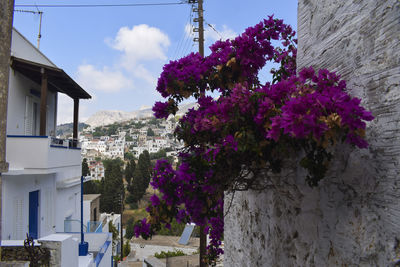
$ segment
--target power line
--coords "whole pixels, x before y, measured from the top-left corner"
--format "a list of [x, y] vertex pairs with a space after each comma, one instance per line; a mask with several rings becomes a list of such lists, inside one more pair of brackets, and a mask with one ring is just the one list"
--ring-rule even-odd
[[193, 25], [190, 25], [190, 31], [186, 33], [186, 39], [182, 48], [182, 54], [183, 52], [182, 56], [184, 56], [188, 54], [188, 49], [190, 49], [190, 45], [193, 39], [192, 40], [193, 36]]
[[214, 26], [206, 21], [205, 22], [206, 24], [219, 35], [222, 40], [223, 38], [223, 36], [216, 30]]
[[180, 2], [159, 3], [141, 3], [121, 4], [68, 4], [50, 5], [46, 4], [38, 5], [25, 4], [15, 5], [15, 7], [32, 7], [53, 8], [80, 8], [101, 7], [123, 7], [144, 6], [163, 6], [178, 5], [187, 4], [187, 3], [182, 1]]
[[[171, 58], [176, 59], [177, 55], [178, 55], [178, 51], [179, 51], [182, 44], [183, 40], [185, 36], [184, 33], [185, 35], [185, 29], [181, 37], [182, 38], [180, 38], [177, 46], [175, 46], [175, 51], [174, 49], [173, 57]], [[188, 21], [190, 22], [190, 14], [192, 13], [189, 13]]]
[[[180, 57], [187, 55], [187, 51], [189, 46], [190, 48], [190, 44], [192, 40], [193, 29], [194, 27], [192, 23], [193, 13], [191, 9], [190, 15], [189, 28], [190, 26], [189, 32], [186, 32], [185, 30], [185, 38], [182, 49], [182, 55]], [[186, 30], [186, 27], [185, 28]]]
[[193, 4], [192, 4], [190, 9], [189, 14], [187, 21], [187, 23], [185, 24], [185, 28], [183, 33], [181, 37], [177, 46], [176, 47], [172, 58], [175, 59], [179, 57], [180, 57], [182, 50], [182, 44], [183, 46], [185, 42], [188, 35], [186, 32], [186, 24], [187, 26], [189, 24], [192, 29], [191, 20], [192, 16], [192, 12]]

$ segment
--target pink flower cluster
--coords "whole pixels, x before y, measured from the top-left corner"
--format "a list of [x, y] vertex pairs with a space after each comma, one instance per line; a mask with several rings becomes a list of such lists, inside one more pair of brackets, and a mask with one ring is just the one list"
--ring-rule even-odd
[[[282, 20], [275, 19], [271, 15], [267, 20], [247, 29], [244, 33], [233, 40], [219, 41], [210, 47], [211, 54], [204, 58], [197, 53], [192, 53], [176, 61], [172, 61], [164, 66], [156, 88], [160, 92], [163, 97], [179, 102], [191, 96], [200, 97], [202, 91], [209, 90], [213, 91], [218, 90], [225, 94], [230, 90], [232, 85], [244, 79], [250, 84], [258, 84], [258, 73], [267, 61], [273, 61], [282, 64], [284, 70], [284, 77], [294, 74], [296, 68], [294, 59], [296, 55], [296, 39], [294, 39], [295, 33], [289, 25], [284, 24]], [[174, 114], [174, 110], [167, 110], [167, 105], [162, 105], [159, 101], [154, 108], [156, 111], [155, 115], [159, 118], [165, 118], [166, 114]], [[282, 47], [276, 48], [273, 46], [272, 41], [282, 40]], [[165, 112], [161, 112], [161, 108], [164, 108]]]

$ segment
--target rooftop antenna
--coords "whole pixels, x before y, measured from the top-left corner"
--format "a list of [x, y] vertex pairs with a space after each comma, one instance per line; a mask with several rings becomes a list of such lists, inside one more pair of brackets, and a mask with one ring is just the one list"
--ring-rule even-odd
[[43, 12], [38, 10], [38, 13], [40, 17], [39, 24], [39, 29], [37, 41], [37, 47], [39, 51], [40, 49], [40, 45], [41, 33], [42, 17]]
[[42, 36], [41, 33], [42, 17], [43, 12], [41, 11], [36, 7], [37, 9], [37, 11], [27, 10], [14, 10], [14, 12], [20, 12], [25, 13], [38, 14], [39, 16], [39, 29], [37, 41], [37, 48], [40, 49], [40, 40]]

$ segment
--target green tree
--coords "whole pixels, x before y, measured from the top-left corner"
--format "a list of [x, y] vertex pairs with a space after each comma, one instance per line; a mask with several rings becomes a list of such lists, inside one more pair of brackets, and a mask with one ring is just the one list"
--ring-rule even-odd
[[124, 187], [122, 177], [122, 172], [121, 167], [123, 163], [120, 159], [116, 159], [112, 160], [107, 160], [103, 161], [105, 168], [105, 177], [103, 182], [102, 191], [101, 201], [100, 203], [102, 212], [109, 212], [120, 213], [121, 209], [121, 203], [123, 199], [124, 191]]
[[130, 152], [125, 152], [124, 154], [124, 158], [125, 160], [129, 160], [134, 159], [134, 155]]
[[123, 246], [123, 257], [124, 257], [128, 256], [131, 251], [131, 249], [130, 245], [129, 240], [126, 240], [125, 244]]
[[125, 180], [126, 180], [128, 184], [128, 189], [131, 184], [133, 176], [134, 170], [135, 172], [136, 165], [135, 161], [132, 157], [129, 162], [127, 164], [125, 170]]
[[115, 123], [110, 125], [109, 125], [106, 132], [106, 135], [111, 136], [109, 135], [114, 135], [116, 134], [118, 129], [120, 126], [119, 124]]
[[105, 136], [106, 135], [105, 128], [101, 126], [97, 127], [96, 127], [94, 132], [93, 135], [95, 137]]
[[134, 141], [132, 137], [130, 135], [126, 135], [125, 137], [125, 141], [129, 142]]
[[129, 194], [129, 196], [127, 200], [130, 203], [136, 203], [143, 197], [144, 193], [143, 189], [144, 179], [142, 173], [138, 167], [136, 167], [133, 173], [133, 178], [131, 184], [128, 188]]
[[155, 134], [153, 130], [149, 127], [147, 131], [147, 136], [155, 136]]
[[90, 174], [89, 167], [87, 161], [87, 160], [85, 157], [82, 162], [82, 176], [88, 176]]
[[138, 162], [133, 172], [131, 182], [128, 187], [129, 195], [126, 201], [131, 204], [136, 204], [144, 195], [149, 184], [150, 180], [150, 174], [151, 176], [150, 170], [151, 166], [150, 155], [146, 149], [142, 154], [140, 154]]
[[143, 167], [146, 166], [147, 170], [150, 171], [151, 167], [150, 155], [148, 151], [146, 150], [144, 150], [142, 154], [139, 155], [139, 159], [140, 161], [140, 156], [142, 156], [143, 160], [142, 158], [143, 163]]
[[144, 125], [142, 122], [138, 122], [138, 123], [133, 122], [132, 125], [133, 128], [138, 129], [142, 128]]
[[109, 221], [108, 228], [109, 226], [109, 232], [112, 233], [112, 244], [113, 250], [114, 252], [116, 248], [116, 244], [117, 246], [119, 239], [120, 241], [119, 233], [117, 229], [112, 222], [113, 221]]
[[100, 181], [92, 180], [88, 181], [83, 184], [83, 194], [101, 194], [102, 188], [101, 190], [101, 186], [102, 186]]
[[155, 153], [150, 153], [150, 158], [151, 160], [158, 159], [166, 158], [167, 157], [166, 152], [166, 150], [162, 149], [157, 152]]
[[148, 151], [146, 150], [141, 154], [140, 154], [138, 162], [138, 166], [137, 166], [140, 170], [142, 174], [143, 178], [142, 190], [144, 194], [149, 184], [151, 175], [151, 167], [150, 155]]
[[130, 240], [135, 234], [134, 231], [134, 224], [135, 226], [134, 218], [131, 218], [127, 221], [126, 226], [126, 230], [125, 237]]
[[161, 120], [154, 117], [153, 118], [149, 120], [148, 124], [157, 125], [159, 125]]

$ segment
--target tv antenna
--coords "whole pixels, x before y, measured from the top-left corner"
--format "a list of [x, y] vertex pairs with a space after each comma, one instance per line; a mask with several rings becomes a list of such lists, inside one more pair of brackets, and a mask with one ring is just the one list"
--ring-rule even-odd
[[14, 10], [14, 12], [29, 13], [34, 14], [38, 14], [39, 16], [39, 28], [37, 40], [37, 48], [40, 49], [40, 40], [42, 36], [41, 33], [42, 19], [43, 11], [40, 11], [37, 7], [37, 11], [27, 10]]

